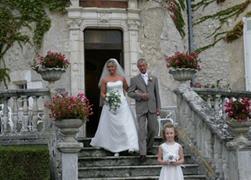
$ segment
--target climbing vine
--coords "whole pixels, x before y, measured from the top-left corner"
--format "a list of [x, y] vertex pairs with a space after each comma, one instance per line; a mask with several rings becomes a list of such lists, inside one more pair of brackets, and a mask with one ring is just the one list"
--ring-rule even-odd
[[246, 1], [242, 3], [231, 7], [220, 11], [214, 14], [210, 15], [204, 16], [200, 18], [194, 22], [194, 25], [196, 25], [206, 20], [210, 19], [214, 19], [219, 20], [221, 25], [229, 18], [234, 17], [234, 16], [237, 17], [247, 8], [251, 1], [251, 0], [246, 0]]
[[237, 39], [242, 36], [243, 30], [243, 22], [241, 21], [239, 21], [234, 27], [233, 29], [227, 32], [225, 36], [225, 40], [228, 42], [231, 42]]
[[153, 0], [156, 2], [161, 4], [161, 6], [168, 10], [169, 13], [175, 25], [175, 26], [182, 38], [185, 36], [185, 32], [184, 28], [185, 26], [185, 22], [183, 16], [182, 11], [184, 11], [186, 7], [185, 2], [185, 0]]
[[202, 0], [196, 3], [192, 4], [192, 7], [194, 11], [199, 9], [201, 7], [204, 9], [205, 8], [210, 4], [214, 2], [219, 3], [217, 4], [225, 2], [225, 0]]
[[[214, 30], [211, 34], [206, 37], [207, 38], [213, 37], [213, 41], [212, 43], [200, 48], [196, 50], [196, 52], [200, 52], [205, 50], [213, 46], [221, 40], [225, 40], [229, 43], [239, 38], [242, 34], [243, 30], [242, 31], [243, 25], [241, 21], [236, 24], [231, 30], [226, 31], [222, 31], [223, 24], [227, 22], [228, 19], [234, 17], [235, 19], [241, 15], [251, 2], [251, 0], [247, 0], [244, 2], [236, 5], [222, 10], [217, 12], [213, 14], [204, 16], [196, 20], [193, 24], [193, 25], [197, 25], [209, 19], [212, 19], [217, 20], [220, 22], [219, 24]], [[225, 1], [226, 0], [205, 0], [203, 5], [203, 9], [204, 8], [209, 4], [213, 2], [221, 3]], [[201, 8], [203, 1], [199, 1], [199, 2], [193, 5], [193, 8], [197, 9], [200, 5]], [[250, 12], [245, 15], [245, 16], [249, 16]]]
[[184, 29], [185, 23], [183, 18], [182, 11], [184, 11], [185, 7], [185, 3], [184, 0], [166, 0], [166, 8], [167, 8], [174, 23], [176, 27], [182, 38], [185, 36], [185, 32]]
[[[4, 58], [3, 58], [5, 54], [14, 43], [17, 43], [21, 46], [26, 43], [34, 44], [36, 48], [40, 48], [44, 34], [49, 30], [50, 26], [50, 20], [47, 14], [47, 10], [54, 12], [58, 12], [65, 13], [65, 7], [69, 4], [69, 0], [45, 0], [41, 1], [37, 0], [8, 0], [6, 1], [1, 1], [0, 8], [0, 66], [1, 64], [0, 73], [0, 82], [4, 82], [6, 85], [6, 80], [9, 80], [8, 71], [5, 65]], [[33, 35], [31, 40], [29, 34]]]

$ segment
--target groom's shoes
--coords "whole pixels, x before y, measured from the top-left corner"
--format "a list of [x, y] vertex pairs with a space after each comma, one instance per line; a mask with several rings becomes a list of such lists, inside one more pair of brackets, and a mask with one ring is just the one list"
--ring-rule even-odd
[[144, 162], [146, 160], [146, 156], [144, 155], [140, 155], [139, 161], [140, 160], [142, 162]]
[[155, 155], [153, 152], [149, 151], [148, 150], [147, 155]]

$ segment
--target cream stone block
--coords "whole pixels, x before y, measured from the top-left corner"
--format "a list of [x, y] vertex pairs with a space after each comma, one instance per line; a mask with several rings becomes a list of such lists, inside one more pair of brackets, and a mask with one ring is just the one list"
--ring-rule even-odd
[[71, 4], [71, 7], [79, 7], [79, 0], [70, 0]]

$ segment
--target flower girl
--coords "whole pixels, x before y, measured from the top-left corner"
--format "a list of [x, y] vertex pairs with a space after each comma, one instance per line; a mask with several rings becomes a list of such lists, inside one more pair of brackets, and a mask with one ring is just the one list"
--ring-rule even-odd
[[164, 143], [159, 146], [158, 155], [158, 161], [162, 166], [163, 164], [160, 174], [159, 180], [184, 180], [183, 173], [181, 168], [180, 165], [184, 163], [184, 158], [183, 149], [181, 145], [179, 143], [175, 142], [175, 130], [173, 124], [169, 123], [164, 126], [163, 133], [163, 137], [165, 141]]

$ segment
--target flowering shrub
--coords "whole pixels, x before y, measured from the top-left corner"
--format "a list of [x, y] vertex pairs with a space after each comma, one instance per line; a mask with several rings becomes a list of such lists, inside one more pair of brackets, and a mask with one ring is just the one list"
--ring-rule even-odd
[[48, 51], [46, 55], [47, 56], [44, 56], [38, 55], [35, 62], [33, 66], [34, 69], [38, 70], [40, 68], [62, 68], [66, 69], [69, 65], [70, 64], [68, 60], [66, 59], [65, 55], [56, 52]]
[[83, 119], [87, 118], [93, 113], [92, 110], [92, 106], [89, 102], [89, 100], [85, 97], [83, 93], [80, 93], [76, 96], [68, 96], [68, 93], [63, 93], [65, 94], [58, 94], [53, 97], [52, 98], [51, 102], [50, 102], [45, 105], [51, 112], [50, 116], [54, 118], [55, 120], [70, 119]]
[[231, 98], [226, 102], [224, 106], [225, 106], [225, 111], [230, 119], [231, 117], [239, 122], [247, 121], [250, 116], [251, 108], [251, 100], [248, 98], [246, 97], [238, 99], [232, 98]]
[[198, 54], [194, 52], [190, 53], [190, 55], [187, 51], [186, 53], [182, 52], [175, 52], [175, 54], [171, 56], [167, 56], [165, 60], [166, 60], [168, 69], [169, 68], [171, 67], [174, 68], [188, 68], [200, 70], [200, 67], [198, 63], [199, 62], [198, 58]]

